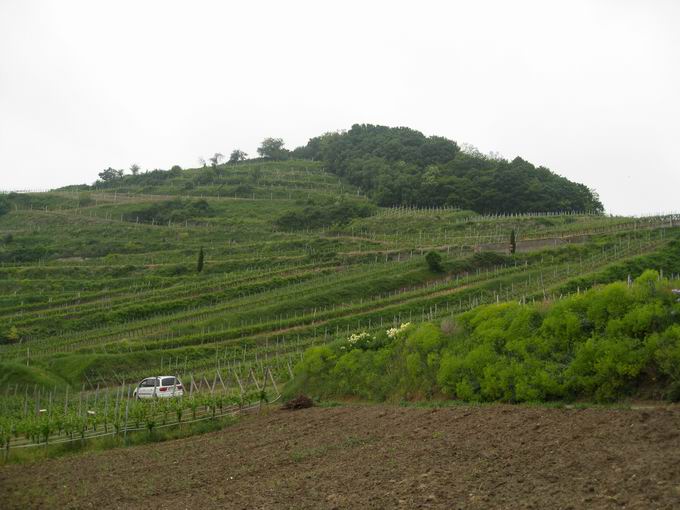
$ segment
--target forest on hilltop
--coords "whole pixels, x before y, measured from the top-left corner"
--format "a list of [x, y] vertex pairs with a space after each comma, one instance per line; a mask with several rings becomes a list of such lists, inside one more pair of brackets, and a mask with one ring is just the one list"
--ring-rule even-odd
[[94, 185], [67, 186], [62, 190], [111, 189], [130, 190], [140, 186], [151, 192], [151, 188], [177, 185], [188, 192], [209, 184], [220, 184], [219, 193], [225, 185], [235, 197], [252, 197], [253, 187], [261, 176], [259, 167], [255, 166], [245, 181], [236, 171], [236, 167], [288, 160], [289, 163], [314, 161], [342, 181], [366, 195], [378, 206], [452, 207], [484, 214], [542, 212], [572, 212], [600, 214], [605, 210], [596, 192], [583, 184], [573, 182], [542, 166], [536, 166], [519, 157], [510, 161], [494, 155], [486, 155], [471, 147], [461, 148], [456, 142], [440, 136], [426, 136], [421, 132], [405, 127], [390, 127], [367, 124], [354, 124], [349, 131], [330, 132], [310, 139], [307, 144], [290, 151], [281, 138], [265, 138], [257, 151], [260, 157], [248, 159], [245, 152], [234, 148], [228, 161], [219, 151], [207, 160], [200, 158], [200, 167], [189, 176], [177, 164], [167, 171], [157, 169], [140, 173], [138, 164], [130, 166], [132, 175], [112, 168], [103, 169]]
[[572, 182], [542, 166], [537, 167], [519, 157], [509, 161], [484, 155], [477, 151], [462, 151], [456, 142], [437, 136], [426, 137], [423, 133], [406, 127], [390, 127], [366, 124], [355, 124], [349, 131], [330, 133], [310, 139], [306, 146], [295, 149], [291, 156], [323, 161], [329, 170], [364, 190], [381, 206], [409, 205], [424, 206], [454, 206], [482, 213], [515, 213], [533, 211], [573, 211], [601, 213], [604, 207], [595, 192], [582, 184]]

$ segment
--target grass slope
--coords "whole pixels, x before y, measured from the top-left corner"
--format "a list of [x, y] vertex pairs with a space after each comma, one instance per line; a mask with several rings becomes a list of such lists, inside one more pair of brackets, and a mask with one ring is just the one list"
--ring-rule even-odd
[[[268, 365], [284, 381], [306, 347], [345, 338], [357, 329], [376, 330], [401, 320], [422, 321], [446, 317], [486, 302], [541, 299], [642, 272], [647, 267], [680, 273], [674, 218], [632, 218], [574, 214], [480, 215], [451, 208], [370, 208], [366, 197], [315, 162], [293, 160], [141, 174], [100, 189], [80, 185], [40, 194], [14, 194], [6, 197], [11, 210], [0, 217], [0, 361], [35, 370], [30, 376], [9, 370], [3, 380], [5, 386], [33, 384], [59, 385], [66, 381], [75, 387], [118, 384], [161, 371], [201, 377], [220, 369], [246, 374], [250, 367]], [[443, 255], [443, 273], [430, 272], [423, 256], [432, 249]], [[310, 218], [329, 203], [334, 207], [321, 223]], [[517, 254], [508, 254], [510, 230], [517, 232]], [[197, 273], [197, 257], [202, 248], [205, 254], [204, 270]]]

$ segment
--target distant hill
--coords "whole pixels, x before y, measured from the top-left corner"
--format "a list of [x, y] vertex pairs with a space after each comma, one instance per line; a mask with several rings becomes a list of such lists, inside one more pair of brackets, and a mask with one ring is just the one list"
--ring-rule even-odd
[[603, 206], [595, 192], [583, 184], [575, 183], [543, 167], [537, 167], [518, 157], [511, 161], [489, 157], [475, 151], [462, 151], [456, 142], [437, 136], [427, 137], [419, 131], [404, 127], [390, 127], [366, 124], [355, 124], [349, 131], [327, 134], [310, 139], [306, 146], [295, 149], [291, 154], [296, 157], [323, 161], [329, 170], [364, 190], [381, 206], [404, 205], [427, 206], [454, 206], [482, 213], [515, 213], [533, 211], [556, 212], [560, 211], [603, 212]]
[[[307, 144], [291, 151], [283, 148], [283, 140], [267, 138], [258, 151], [262, 157], [219, 163], [217, 159], [202, 167], [185, 170], [175, 165], [169, 170], [158, 169], [130, 175], [123, 170], [108, 168], [99, 173], [99, 179], [92, 185], [66, 186], [60, 190], [116, 190], [127, 193], [151, 193], [226, 196], [241, 198], [295, 198], [323, 204], [332, 196], [343, 195], [368, 198], [378, 206], [452, 207], [482, 214], [509, 214], [535, 212], [552, 213], [602, 213], [604, 208], [596, 192], [583, 184], [573, 182], [542, 166], [537, 167], [518, 156], [511, 161], [498, 157], [483, 154], [474, 148], [461, 149], [456, 142], [439, 136], [426, 137], [423, 133], [406, 127], [390, 127], [367, 124], [354, 124], [350, 130], [328, 133], [310, 139]], [[273, 174], [262, 174], [263, 165], [276, 161], [278, 170]]]

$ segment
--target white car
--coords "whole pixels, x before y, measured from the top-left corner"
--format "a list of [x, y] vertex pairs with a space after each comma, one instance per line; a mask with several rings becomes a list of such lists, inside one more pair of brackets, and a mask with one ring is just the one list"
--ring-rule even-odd
[[177, 376], [157, 376], [147, 378], [141, 381], [137, 387], [133, 390], [133, 397], [140, 399], [163, 398], [182, 397], [184, 393], [183, 385]]

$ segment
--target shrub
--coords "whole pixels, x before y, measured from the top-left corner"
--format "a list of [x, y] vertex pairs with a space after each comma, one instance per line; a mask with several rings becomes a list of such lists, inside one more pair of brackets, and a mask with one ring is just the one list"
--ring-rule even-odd
[[287, 387], [286, 394], [297, 394], [302, 393], [301, 388], [309, 389], [314, 392], [313, 396], [323, 396], [331, 394], [333, 390], [332, 386], [331, 369], [335, 364], [337, 357], [329, 346], [315, 346], [305, 351], [302, 360], [296, 365], [294, 370], [295, 378]]
[[339, 201], [332, 204], [316, 204], [312, 203], [301, 209], [289, 212], [276, 219], [275, 224], [280, 228], [288, 230], [296, 230], [308, 228], [317, 228], [335, 225], [341, 225], [349, 223], [352, 219], [371, 216], [375, 210], [374, 206], [366, 203], [362, 203], [346, 201]]
[[95, 203], [95, 201], [91, 196], [89, 193], [83, 192], [79, 194], [78, 199], [78, 207], [85, 207], [91, 205]]
[[443, 272], [442, 259], [441, 255], [433, 251], [427, 253], [425, 258], [427, 263], [430, 270], [434, 272]]
[[680, 401], [680, 325], [675, 324], [663, 332], [652, 335], [646, 341], [646, 348], [654, 363], [661, 377], [665, 379], [667, 388], [665, 396], [670, 399], [676, 401]]
[[179, 222], [200, 218], [211, 217], [216, 214], [214, 210], [206, 200], [202, 199], [194, 200], [175, 199], [167, 201], [158, 202], [137, 210], [131, 212], [126, 215], [129, 220], [134, 221], [150, 222], [155, 221], [156, 223]]
[[0, 327], [0, 344], [4, 343], [7, 344], [15, 343], [19, 341], [21, 337], [17, 328], [13, 325], [11, 326]]
[[680, 399], [680, 308], [667, 283], [657, 273], [647, 271], [630, 286], [623, 283], [614, 283], [553, 304], [522, 305], [512, 302], [481, 306], [457, 316], [455, 323], [448, 318], [439, 325], [425, 323], [417, 327], [391, 328], [384, 335], [354, 334], [351, 342], [341, 342], [309, 351], [297, 367], [293, 384], [297, 391], [310, 390], [328, 396], [355, 396], [372, 399], [432, 397], [441, 394], [468, 401], [501, 401], [514, 402], [582, 398], [611, 401], [635, 394], [644, 385], [661, 389], [667, 398]]

